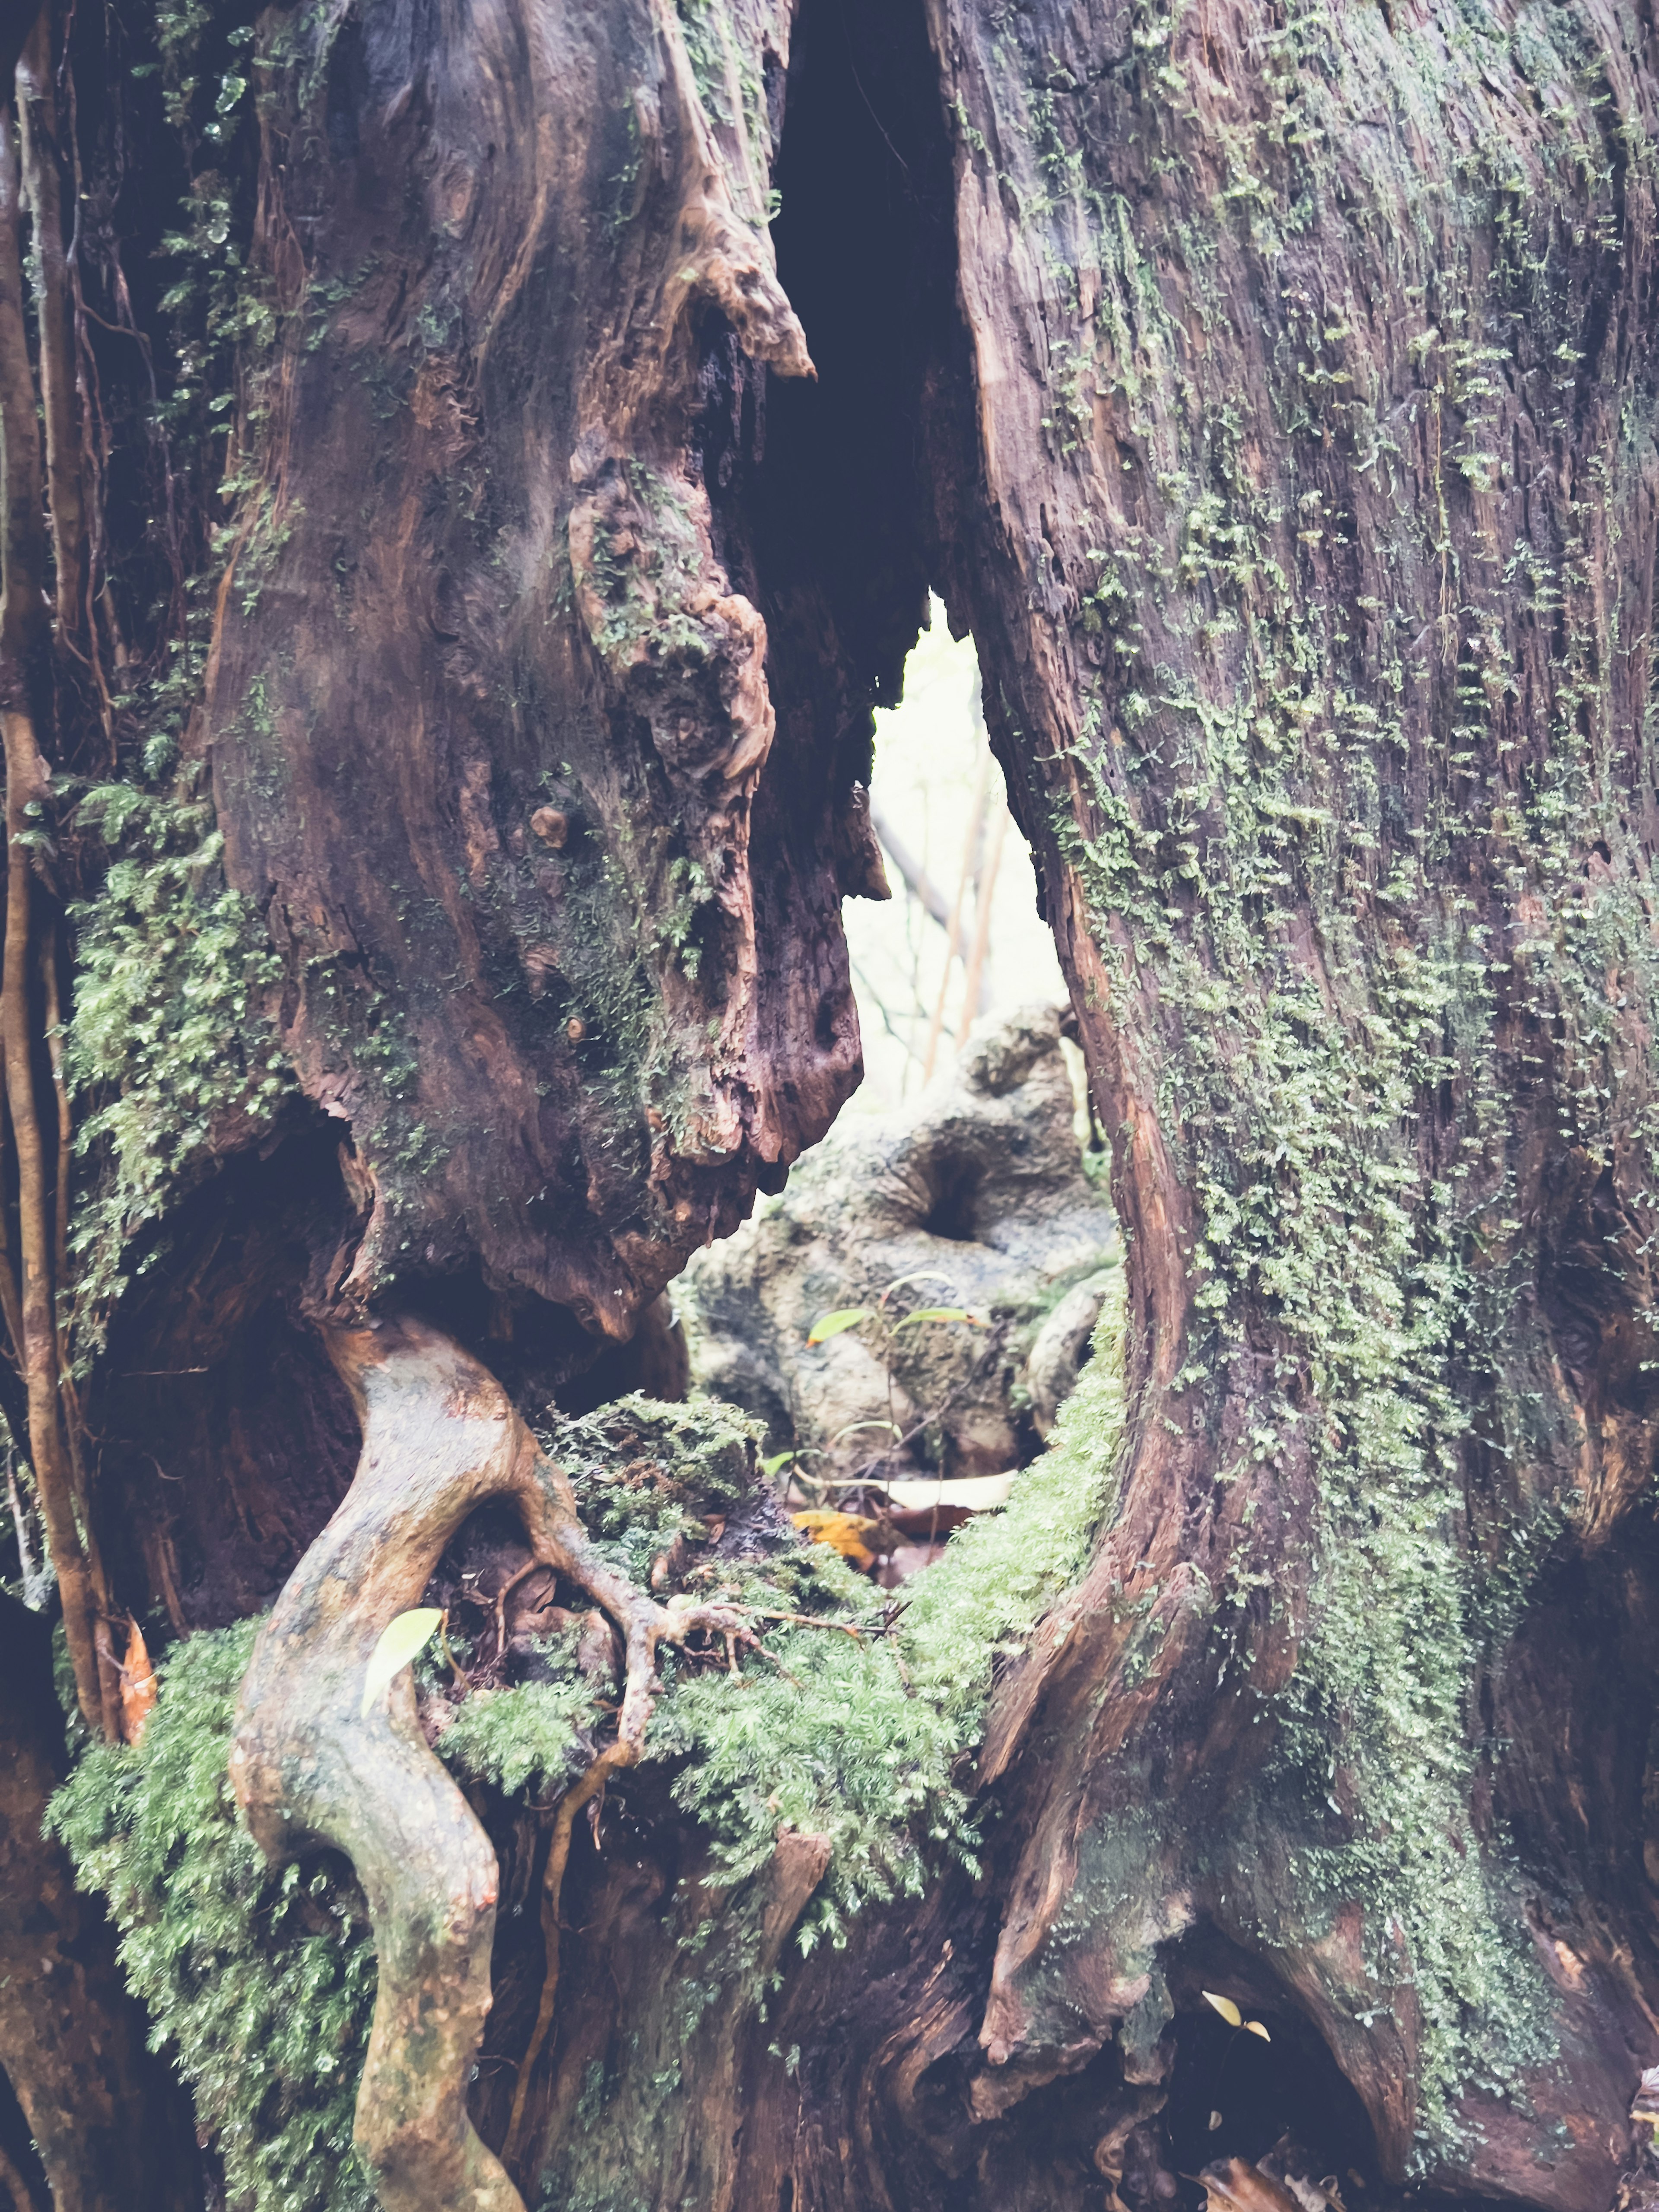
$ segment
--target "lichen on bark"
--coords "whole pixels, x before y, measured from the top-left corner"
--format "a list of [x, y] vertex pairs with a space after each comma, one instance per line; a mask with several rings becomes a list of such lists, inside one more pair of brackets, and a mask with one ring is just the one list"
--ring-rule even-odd
[[[1113, 1682], [1036, 1828], [1005, 1925], [982, 2038], [994, 2063], [1120, 2031], [1185, 1929], [1215, 1925], [1273, 1963], [1364, 2094], [1386, 2164], [1458, 2186], [1515, 2186], [1540, 2110], [1575, 2109], [1610, 2019], [1640, 2015], [1627, 1965], [1582, 1918], [1567, 1942], [1595, 1988], [1565, 1982], [1539, 1894], [1560, 1872], [1517, 1847], [1534, 1780], [1504, 1763], [1507, 1640], [1565, 1555], [1594, 1552], [1630, 1507], [1644, 1423], [1652, 1058], [1632, 1008], [1652, 983], [1646, 650], [1652, 568], [1652, 396], [1630, 327], [1651, 295], [1651, 82], [1634, 19], [1551, 10], [1310, 9], [1289, 18], [1097, 9], [1016, 27], [944, 3], [932, 11], [957, 107], [958, 247], [981, 394], [983, 496], [1025, 602], [963, 571], [955, 597], [1005, 685], [990, 721], [1037, 842], [1117, 1164], [1146, 1352], [1136, 1376], [1143, 1443], [1089, 1589], [1100, 1626], [1038, 1691], [1066, 1711], [1069, 1680]], [[1133, 1811], [1154, 1755], [1203, 1784], [1182, 1686], [1214, 1682], [1235, 1808], [1218, 1834], [1191, 1800], [1176, 1847]], [[1600, 1218], [1621, 1261], [1588, 1334], [1550, 1257]], [[1553, 2185], [1573, 2203], [1611, 2185], [1626, 2126], [1611, 2089]], [[1148, 1605], [1164, 1626], [1139, 1661], [1127, 1625]]]

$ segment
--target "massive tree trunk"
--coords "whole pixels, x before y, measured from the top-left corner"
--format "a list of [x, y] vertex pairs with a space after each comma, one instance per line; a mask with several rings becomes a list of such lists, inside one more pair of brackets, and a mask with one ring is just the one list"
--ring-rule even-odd
[[[1654, 362], [1659, 33], [1639, 0], [627, 0], [611, 7], [335, 0], [313, 9], [48, 11], [20, 72], [33, 314], [0, 297], [7, 450], [8, 984], [4, 1402], [49, 1524], [84, 1722], [118, 1733], [130, 1615], [159, 1644], [276, 1607], [243, 1698], [238, 1784], [274, 1857], [334, 1845], [369, 1893], [382, 1992], [358, 2129], [388, 2205], [440, 2201], [439, 2136], [482, 2203], [532, 2202], [544, 2167], [574, 2200], [743, 2208], [1156, 2207], [1289, 2129], [1341, 2202], [1409, 2191], [1590, 2212], [1650, 2187], [1630, 2108], [1659, 2045], [1654, 1384], [1656, 770], [1648, 721], [1659, 475]], [[1061, 950], [1128, 1242], [1130, 1415], [1111, 1505], [1085, 1572], [1002, 1668], [971, 1777], [988, 1837], [980, 1865], [860, 1915], [836, 1954], [784, 1948], [831, 1847], [790, 1830], [738, 1901], [744, 1973], [706, 1985], [684, 1917], [713, 1876], [690, 1818], [642, 1780], [620, 1832], [493, 1830], [443, 1776], [406, 1697], [331, 1735], [322, 1688], [424, 1584], [468, 1508], [519, 1498], [527, 1549], [627, 1632], [631, 1685], [599, 1780], [638, 1749], [655, 1646], [696, 1632], [593, 1560], [521, 1417], [629, 1388], [630, 1340], [666, 1280], [825, 1130], [860, 1073], [839, 900], [884, 891], [866, 800], [872, 705], [893, 699], [931, 585], [980, 651], [987, 718]], [[73, 984], [69, 1055], [90, 1120], [71, 1226], [58, 1127], [56, 993]], [[465, 1896], [394, 1838], [422, 1790], [453, 1829]], [[490, 1916], [556, 1850], [545, 1942]], [[425, 1411], [364, 1431], [364, 1373]], [[1206, 1990], [1258, 2015], [1268, 2037], [1231, 2040]], [[501, 2003], [466, 2113], [489, 1961]], [[1259, 2207], [1248, 2166], [1210, 2185]]]
[[1051, 2073], [1115, 2035], [1131, 2070], [1148, 2063], [1184, 1969], [1247, 1956], [1256, 2002], [1295, 2005], [1364, 2099], [1383, 2170], [1575, 2207], [1607, 2202], [1626, 2152], [1629, 2092], [1651, 2050], [1652, 1892], [1643, 1848], [1652, 1696], [1651, 1208], [1654, 769], [1647, 725], [1654, 558], [1652, 27], [1641, 15], [1384, 9], [1197, 11], [1162, 27], [1102, 9], [1011, 34], [990, 16], [941, 9], [934, 35], [962, 108], [956, 165], [962, 301], [979, 402], [980, 499], [948, 557], [953, 596], [999, 678], [991, 717], [1044, 869], [1131, 1231], [1137, 1336], [1135, 1431], [1118, 1515], [1085, 1583], [1007, 1685], [981, 1773], [1012, 1790], [1020, 1823], [978, 2039], [991, 2069]]

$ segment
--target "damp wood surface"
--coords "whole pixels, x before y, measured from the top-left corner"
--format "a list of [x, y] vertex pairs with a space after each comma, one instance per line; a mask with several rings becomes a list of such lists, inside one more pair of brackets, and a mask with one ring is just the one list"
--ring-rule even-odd
[[[0, 173], [8, 865], [1, 1396], [57, 1567], [81, 1729], [125, 1737], [133, 1625], [165, 1659], [260, 1614], [234, 1771], [272, 1878], [361, 1888], [380, 1972], [356, 2142], [387, 2212], [464, 2202], [749, 2212], [1195, 2212], [1334, 2182], [1337, 2211], [1481, 2199], [1561, 2212], [1634, 2211], [1659, 2193], [1636, 2093], [1659, 2054], [1654, 1397], [1656, 283], [1659, 32], [1639, 1], [631, 0], [602, 10], [523, 1], [308, 8], [47, 10], [16, 58], [16, 174]], [[978, 651], [985, 717], [1068, 982], [1125, 1248], [1127, 1414], [1064, 1446], [1095, 1515], [1070, 1586], [978, 1653], [988, 1699], [952, 1772], [977, 1840], [800, 1948], [837, 1875], [823, 1836], [781, 1823], [738, 1886], [724, 1886], [690, 1766], [641, 1762], [654, 1653], [693, 1631], [599, 1551], [526, 1424], [672, 1371], [662, 1290], [827, 1132], [861, 1068], [840, 902], [887, 892], [867, 800], [873, 708], [893, 703], [932, 589]], [[629, 1668], [563, 1811], [457, 1782], [422, 1736], [408, 1678], [366, 1719], [353, 1686], [474, 1511], [508, 1499], [526, 1545], [623, 1634]], [[0, 2097], [7, 2188], [93, 2203], [107, 2132], [145, 2077], [106, 1942], [36, 1838], [60, 1753], [39, 1651], [24, 1651], [3, 1845], [43, 1899], [41, 1988], [77, 1944], [79, 2025], [40, 2003], [0, 2056], [41, 2167]], [[213, 2190], [159, 2091], [143, 2129], [156, 2205]], [[88, 1772], [137, 1774], [143, 1746], [111, 1741]]]

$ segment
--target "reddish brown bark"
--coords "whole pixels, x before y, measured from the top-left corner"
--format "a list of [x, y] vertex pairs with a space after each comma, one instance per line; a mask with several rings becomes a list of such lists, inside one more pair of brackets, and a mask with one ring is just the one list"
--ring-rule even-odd
[[[94, 1392], [121, 1597], [184, 1632], [304, 1589], [358, 1445], [315, 1333], [422, 1310], [527, 1399], [574, 1379], [829, 1122], [858, 1073], [838, 900], [880, 890], [863, 800], [871, 702], [891, 697], [930, 581], [980, 647], [988, 717], [1066, 963], [1130, 1242], [1135, 1407], [1117, 1505], [1088, 1577], [1005, 1677], [976, 1775], [993, 1824], [985, 1875], [867, 1923], [843, 1959], [791, 1967], [776, 2011], [690, 2055], [678, 2118], [592, 2146], [583, 2185], [653, 2172], [657, 2199], [744, 2207], [1157, 2205], [1206, 2151], [1206, 2069], [1242, 2063], [1365, 2182], [1596, 2212], [1638, 2174], [1630, 2100], [1659, 2039], [1650, 1840], [1658, 1551], [1651, 1508], [1654, 774], [1647, 732], [1654, 562], [1655, 28], [1641, 6], [1146, 4], [744, 0], [718, 11], [633, 0], [620, 8], [341, 10], [263, 90], [248, 264], [272, 324], [243, 348], [209, 667], [187, 750], [209, 770], [228, 860], [283, 965], [268, 1006], [304, 1100], [268, 1126], [216, 1129], [161, 1227], [171, 1253], [118, 1313]], [[659, 1804], [627, 1865], [573, 1845], [552, 2059], [554, 2132], [569, 2143], [586, 2069], [614, 2045], [651, 2048], [686, 1972], [665, 1898], [696, 1852]], [[1272, 2059], [1212, 2051], [1218, 1981], [1272, 2023]], [[492, 1967], [525, 2051], [538, 1966], [501, 1945]], [[466, 1945], [467, 2055], [482, 2012], [481, 1917]]]
[[[0, 2064], [16, 2096], [56, 2212], [103, 2212], [118, 2202], [154, 2212], [182, 2212], [199, 2203], [199, 2179], [184, 2096], [162, 2064], [144, 2049], [145, 2023], [121, 1982], [112, 1933], [94, 1902], [78, 1894], [66, 1852], [40, 1832], [47, 1805], [68, 1765], [52, 1682], [50, 1639], [46, 1626], [10, 1598], [0, 1596], [0, 1662], [6, 1685], [0, 1713]], [[31, 2142], [6, 2145], [27, 2192]], [[17, 2201], [17, 2212], [27, 2212], [27, 2194]]]

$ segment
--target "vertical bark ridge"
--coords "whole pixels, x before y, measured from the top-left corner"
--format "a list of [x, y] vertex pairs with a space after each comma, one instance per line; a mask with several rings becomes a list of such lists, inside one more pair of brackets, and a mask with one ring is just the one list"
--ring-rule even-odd
[[[1604, 2200], [1629, 2149], [1628, 2088], [1653, 2053], [1646, 1877], [1630, 1857], [1577, 1918], [1544, 1902], [1581, 1881], [1579, 1848], [1492, 1808], [1528, 1802], [1547, 1714], [1509, 1703], [1519, 1755], [1479, 1715], [1521, 1670], [1516, 1634], [1566, 1561], [1620, 1541], [1638, 1613], [1650, 1568], [1632, 1469], [1650, 1466], [1649, 1214], [1656, 1089], [1645, 1024], [1655, 823], [1647, 716], [1656, 465], [1645, 341], [1655, 302], [1652, 33], [1629, 9], [1463, 27], [1432, 6], [1279, 15], [1243, 1], [1197, 11], [1041, 10], [1028, 21], [934, 0], [928, 13], [956, 131], [957, 246], [974, 390], [972, 562], [943, 547], [950, 601], [980, 642], [991, 729], [1042, 869], [1115, 1162], [1139, 1328], [1137, 1413], [1119, 1513], [1088, 1580], [1007, 1684], [984, 1764], [1021, 1802], [1021, 1843], [980, 2038], [992, 2067], [1033, 2082], [1113, 2040], [1133, 2067], [1168, 2065], [1171, 1969], [1213, 1929], [1267, 1961], [1365, 2097], [1387, 2169], [1585, 2208]], [[1573, 2139], [1546, 2175], [1532, 2161], [1542, 2114], [1560, 2114]], [[1512, 2093], [1475, 2084], [1495, 2050]]]

